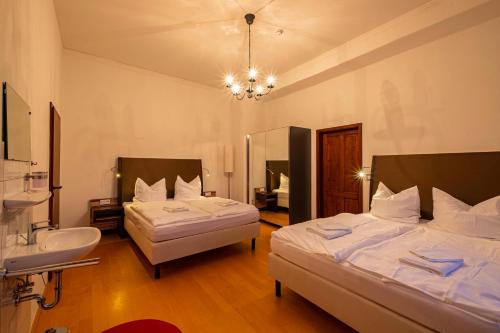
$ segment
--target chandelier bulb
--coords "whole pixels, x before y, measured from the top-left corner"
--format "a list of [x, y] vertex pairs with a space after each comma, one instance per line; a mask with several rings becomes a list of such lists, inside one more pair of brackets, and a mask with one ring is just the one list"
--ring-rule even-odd
[[273, 88], [274, 86], [275, 81], [275, 77], [271, 75], [267, 77], [267, 83], [269, 88]]
[[257, 95], [257, 96], [261, 96], [263, 94], [264, 90], [263, 86], [261, 85], [257, 85], [255, 91]]
[[234, 84], [233, 86], [232, 84], [231, 90], [233, 95], [238, 95], [240, 92], [241, 88], [239, 84]]
[[225, 82], [227, 87], [231, 87], [233, 85], [234, 81], [234, 79], [232, 75], [231, 74], [227, 74], [225, 78]]
[[251, 82], [255, 82], [255, 81], [257, 77], [257, 70], [254, 68], [250, 68], [248, 73], [248, 77], [250, 81]]

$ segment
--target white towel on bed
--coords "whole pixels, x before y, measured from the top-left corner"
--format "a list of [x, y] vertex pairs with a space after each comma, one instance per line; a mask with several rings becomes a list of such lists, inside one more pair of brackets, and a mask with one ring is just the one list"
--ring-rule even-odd
[[329, 240], [344, 236], [353, 232], [349, 229], [324, 230], [316, 226], [306, 227], [306, 231], [313, 233], [319, 236], [328, 240]]
[[208, 219], [212, 216], [211, 215], [199, 209], [194, 208], [184, 203], [177, 201], [159, 201], [155, 202], [138, 202], [131, 204], [131, 208], [155, 227], [168, 224], [178, 223]]
[[[210, 198], [204, 198], [199, 200], [195, 200], [189, 201], [190, 205], [197, 208], [209, 213], [217, 217], [241, 214], [256, 210], [254, 206], [227, 199], [216, 197]], [[235, 204], [232, 203], [228, 205], [219, 205], [223, 202], [234, 202]]]
[[398, 259], [401, 263], [425, 270], [432, 273], [437, 274], [441, 276], [446, 277], [464, 265], [464, 260], [459, 261], [439, 262], [432, 262], [421, 258], [416, 256], [407, 256]]
[[449, 247], [445, 247], [437, 245], [432, 245], [434, 246], [429, 246], [421, 247], [414, 249], [410, 250], [410, 254], [411, 253], [418, 257], [431, 262], [463, 262], [463, 256], [458, 253], [459, 251], [453, 249]]
[[318, 227], [324, 230], [348, 230], [352, 231], [352, 229], [361, 226], [361, 225], [375, 221], [374, 219], [368, 216], [360, 214], [342, 213], [331, 217], [318, 219], [317, 224]]

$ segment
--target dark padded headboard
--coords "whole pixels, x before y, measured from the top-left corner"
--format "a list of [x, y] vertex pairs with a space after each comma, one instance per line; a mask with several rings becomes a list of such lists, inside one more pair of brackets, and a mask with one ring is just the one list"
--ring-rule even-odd
[[134, 195], [135, 183], [138, 177], [142, 179], [149, 185], [153, 184], [159, 180], [165, 177], [167, 190], [167, 196], [170, 198], [174, 196], [174, 186], [177, 175], [179, 175], [186, 181], [190, 181], [199, 175], [203, 183], [202, 170], [202, 161], [199, 159], [171, 159], [149, 158], [138, 158], [118, 157], [118, 172], [121, 176], [118, 179], [118, 196], [120, 202], [131, 202]]
[[[266, 185], [267, 191], [271, 192], [274, 189], [279, 188], [280, 184], [280, 173], [282, 173], [288, 177], [289, 171], [288, 173], [289, 160], [266, 160]], [[270, 169], [273, 173], [269, 172]]]
[[473, 153], [453, 153], [431, 154], [401, 155], [373, 156], [371, 173], [370, 196], [370, 201], [377, 188], [379, 182], [381, 181], [396, 193], [407, 188], [417, 185], [419, 190], [422, 218], [432, 219], [432, 187], [437, 187], [469, 205], [473, 205], [500, 194], [500, 152], [475, 152]]

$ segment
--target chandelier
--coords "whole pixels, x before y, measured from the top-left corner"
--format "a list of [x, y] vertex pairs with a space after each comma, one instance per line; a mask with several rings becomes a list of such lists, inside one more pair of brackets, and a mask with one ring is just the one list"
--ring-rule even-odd
[[275, 77], [272, 75], [268, 75], [267, 77], [265, 86], [257, 81], [258, 76], [258, 72], [256, 68], [252, 66], [251, 61], [251, 26], [255, 18], [255, 14], [249, 13], [244, 16], [244, 17], [248, 26], [248, 67], [247, 78], [248, 82], [246, 85], [246, 89], [238, 82], [232, 74], [225, 75], [225, 85], [236, 99], [241, 100], [246, 96], [250, 99], [252, 98], [259, 100], [263, 96], [269, 94], [274, 87], [275, 81]]

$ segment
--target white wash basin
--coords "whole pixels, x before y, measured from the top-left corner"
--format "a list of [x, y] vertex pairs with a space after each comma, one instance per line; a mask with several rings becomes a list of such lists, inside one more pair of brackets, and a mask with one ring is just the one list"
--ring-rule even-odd
[[42, 203], [48, 200], [52, 196], [51, 192], [47, 191], [37, 191], [31, 190], [33, 191], [23, 192], [11, 195], [5, 195], [3, 203], [4, 207], [16, 209], [17, 208], [26, 208], [34, 206]]
[[37, 242], [31, 245], [17, 244], [10, 246], [6, 249], [6, 256], [4, 260], [3, 267], [10, 271], [49, 265], [62, 263], [79, 260], [93, 250], [100, 240], [101, 234], [99, 229], [90, 227], [83, 227], [79, 228], [74, 228], [55, 230], [40, 231], [37, 236]]

